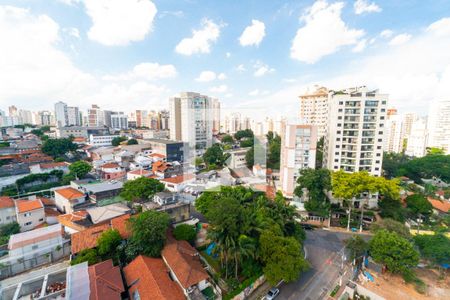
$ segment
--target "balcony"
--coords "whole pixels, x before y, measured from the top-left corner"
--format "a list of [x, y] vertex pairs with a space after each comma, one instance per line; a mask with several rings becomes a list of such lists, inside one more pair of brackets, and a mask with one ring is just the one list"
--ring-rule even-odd
[[372, 146], [361, 146], [361, 151], [373, 151], [374, 149], [374, 147]]
[[360, 122], [360, 118], [359, 117], [351, 116], [345, 116], [344, 119], [345, 122], [354, 122], [358, 123]]
[[354, 114], [359, 115], [360, 113], [360, 109], [345, 109], [345, 114], [348, 115]]
[[366, 122], [376, 122], [377, 118], [374, 116], [364, 116], [363, 121]]

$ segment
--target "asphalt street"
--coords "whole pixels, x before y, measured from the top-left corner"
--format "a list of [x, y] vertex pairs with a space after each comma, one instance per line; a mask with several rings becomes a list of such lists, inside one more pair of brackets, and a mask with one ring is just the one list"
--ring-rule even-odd
[[310, 263], [310, 269], [301, 275], [300, 279], [295, 282], [284, 284], [280, 286], [280, 295], [276, 299], [285, 300], [308, 300], [327, 299], [327, 297], [339, 281], [340, 274], [345, 272], [343, 283], [350, 275], [351, 271], [348, 264], [343, 264], [344, 268], [342, 270], [342, 255], [344, 247], [344, 241], [351, 236], [351, 234], [321, 230], [314, 230], [312, 231], [307, 231], [307, 238], [305, 242], [305, 247], [306, 257]]

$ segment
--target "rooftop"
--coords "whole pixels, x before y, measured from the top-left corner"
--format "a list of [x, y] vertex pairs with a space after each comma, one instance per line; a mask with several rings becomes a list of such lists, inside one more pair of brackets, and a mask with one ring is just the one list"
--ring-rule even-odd
[[195, 178], [195, 175], [191, 174], [185, 174], [177, 176], [174, 177], [161, 179], [162, 182], [172, 183], [175, 184], [179, 184], [181, 183]]
[[16, 206], [19, 213], [23, 213], [34, 210], [40, 209], [44, 207], [40, 199], [36, 199], [34, 200], [16, 200]]
[[114, 181], [98, 181], [91, 183], [84, 183], [80, 184], [81, 187], [92, 193], [98, 193], [111, 190], [120, 189], [123, 187], [123, 183], [120, 181], [116, 181], [112, 180]]
[[171, 270], [174, 272], [180, 283], [183, 287], [185, 289], [197, 284], [203, 280], [210, 278], [202, 265], [199, 258], [198, 253], [187, 241], [181, 241], [171, 240], [164, 248], [162, 252], [162, 256], [166, 261]]
[[5, 196], [0, 196], [0, 209], [14, 207], [14, 202], [11, 197]]
[[163, 144], [177, 144], [182, 143], [184, 142], [177, 141], [166, 139], [150, 138], [152, 139], [145, 139], [146, 142], [160, 143]]
[[84, 193], [83, 193], [76, 189], [71, 187], [66, 187], [68, 188], [64, 188], [55, 190], [55, 193], [57, 193], [66, 199], [67, 199], [70, 201], [78, 199], [85, 196]]
[[450, 212], [450, 202], [448, 201], [439, 200], [428, 197], [428, 201], [432, 204], [433, 208], [434, 208], [442, 212], [446, 213]]
[[50, 169], [60, 167], [67, 167], [70, 165], [66, 162], [54, 162], [52, 163], [43, 163], [39, 164], [41, 169]]
[[128, 286], [130, 286], [129, 291], [131, 299], [132, 297], [132, 293], [137, 289], [142, 300], [143, 299], [166, 300], [180, 300], [185, 298], [179, 286], [169, 276], [168, 270], [162, 259], [158, 258], [153, 258], [141, 255], [134, 259], [131, 263], [124, 268], [124, 274]]
[[97, 246], [97, 240], [104, 231], [110, 229], [110, 224], [100, 224], [95, 226], [94, 226], [78, 232], [71, 234], [71, 244], [72, 254], [75, 254], [85, 249], [89, 249], [93, 248]]
[[112, 219], [116, 217], [121, 216], [130, 212], [130, 208], [124, 204], [120, 203], [115, 203], [113, 204], [107, 205], [99, 207], [88, 208], [87, 211], [90, 216], [93, 223], [96, 224]]
[[61, 225], [59, 224], [49, 226], [40, 228], [25, 232], [12, 235], [9, 240], [8, 247], [9, 250], [20, 248], [26, 246], [57, 237], [62, 235]]
[[90, 288], [90, 295], [89, 300], [121, 300], [121, 293], [125, 291], [121, 275], [119, 266], [113, 266], [113, 261], [110, 259], [91, 266], [88, 268]]

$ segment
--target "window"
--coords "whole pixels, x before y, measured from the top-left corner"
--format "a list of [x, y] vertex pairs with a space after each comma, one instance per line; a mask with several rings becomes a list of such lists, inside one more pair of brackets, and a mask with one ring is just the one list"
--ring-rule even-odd
[[340, 145], [336, 145], [336, 148], [340, 148]]
[[31, 212], [27, 212], [29, 213], [25, 213], [24, 216], [25, 217], [31, 216]]
[[133, 300], [140, 300], [141, 299], [139, 294], [138, 290], [135, 290], [133, 293]]
[[340, 160], [338, 159], [333, 160], [336, 162], [337, 162]]
[[38, 248], [38, 245], [33, 245], [32, 248], [32, 250], [34, 250]]
[[376, 156], [379, 157], [382, 155], [379, 153], [377, 153]]
[[379, 134], [382, 135], [383, 133], [383, 131], [379, 131]]
[[381, 146], [377, 146], [377, 149], [381, 149]]
[[32, 222], [27, 222], [23, 225], [28, 226], [32, 224]]
[[40, 223], [41, 222], [45, 220], [42, 218], [39, 219]]
[[336, 138], [336, 141], [340, 141], [340, 138]]
[[337, 126], [340, 127], [343, 125], [340, 123], [338, 123]]
[[338, 169], [338, 166], [334, 166], [334, 169]]
[[343, 110], [342, 109], [338, 109], [338, 112], [342, 112]]

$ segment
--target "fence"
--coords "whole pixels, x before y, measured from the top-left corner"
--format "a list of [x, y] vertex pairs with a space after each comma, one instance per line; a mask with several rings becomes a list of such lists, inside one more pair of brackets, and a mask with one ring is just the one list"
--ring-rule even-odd
[[0, 265], [0, 280], [10, 277], [14, 276], [21, 273], [43, 265], [52, 263], [70, 255], [71, 251], [70, 245], [70, 241], [65, 241], [62, 247], [57, 247], [46, 253], [40, 254], [28, 259], [19, 259], [13, 263], [3, 264]]

